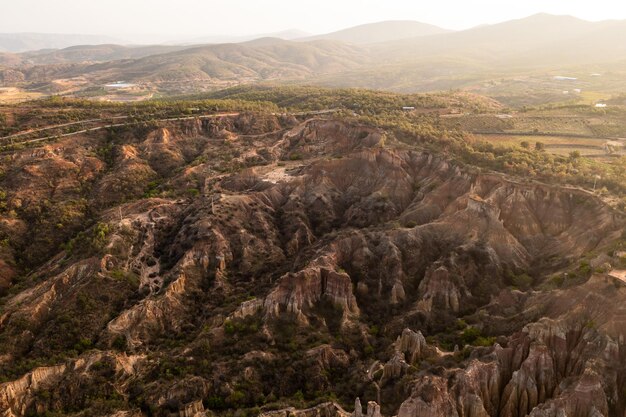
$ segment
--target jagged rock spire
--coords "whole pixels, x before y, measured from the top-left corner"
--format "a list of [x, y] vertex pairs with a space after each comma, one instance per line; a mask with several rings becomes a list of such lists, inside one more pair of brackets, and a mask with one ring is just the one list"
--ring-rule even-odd
[[363, 417], [362, 407], [359, 396], [355, 400], [355, 405], [354, 410], [353, 417]]
[[380, 408], [379, 404], [374, 401], [370, 401], [368, 402], [367, 411], [367, 417], [381, 417]]

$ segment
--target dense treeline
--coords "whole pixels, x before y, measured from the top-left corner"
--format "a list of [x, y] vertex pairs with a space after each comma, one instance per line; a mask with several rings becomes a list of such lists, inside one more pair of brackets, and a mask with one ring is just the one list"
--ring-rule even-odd
[[277, 108], [268, 102], [256, 102], [251, 100], [229, 99], [213, 99], [209, 98], [193, 100], [183, 99], [158, 99], [143, 101], [132, 103], [120, 103], [63, 98], [56, 96], [35, 102], [42, 107], [49, 108], [74, 108], [98, 110], [121, 111], [128, 113], [149, 114], [161, 112], [166, 112], [170, 114], [176, 114], [193, 113], [193, 111], [271, 111]]
[[310, 111], [337, 108], [363, 112], [402, 111], [402, 107], [414, 107], [418, 109], [425, 109], [438, 110], [458, 108], [474, 112], [493, 112], [497, 107], [496, 103], [484, 97], [461, 93], [405, 94], [352, 88], [348, 89], [335, 89], [307, 86], [297, 86], [279, 87], [268, 85], [266, 86], [239, 86], [207, 94], [187, 96], [183, 98], [194, 100], [201, 98], [238, 100], [258, 102], [270, 102], [282, 108], [292, 111]]

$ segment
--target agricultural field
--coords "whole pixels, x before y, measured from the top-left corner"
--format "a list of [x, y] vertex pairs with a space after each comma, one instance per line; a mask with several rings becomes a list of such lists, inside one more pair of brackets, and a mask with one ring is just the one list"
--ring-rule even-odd
[[571, 108], [566, 107], [551, 109], [543, 109], [497, 114], [476, 114], [448, 115], [441, 118], [441, 123], [444, 127], [479, 133], [526, 134], [536, 134], [558, 136], [570, 136], [610, 138], [626, 137], [626, 121], [623, 117], [623, 108], [617, 107], [610, 109], [595, 109], [588, 106]]
[[13, 87], [7, 87], [3, 88], [0, 88], [0, 104], [13, 104], [25, 101], [39, 98], [43, 96], [43, 94], [29, 91], [25, 91], [21, 89]]
[[496, 134], [477, 134], [472, 136], [470, 140], [478, 142], [487, 142], [494, 145], [500, 146], [526, 148], [535, 148], [537, 143], [541, 143], [546, 151], [556, 155], [569, 155], [573, 152], [579, 152], [581, 156], [587, 157], [602, 158], [607, 160], [611, 160], [618, 156], [626, 155], [626, 140], [616, 140], [610, 141], [602, 138], [590, 137], [555, 136], [535, 135], [518, 135]]

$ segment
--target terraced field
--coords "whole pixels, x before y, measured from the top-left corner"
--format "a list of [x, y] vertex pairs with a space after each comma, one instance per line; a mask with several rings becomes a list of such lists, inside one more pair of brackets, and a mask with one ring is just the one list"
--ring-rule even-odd
[[624, 109], [620, 106], [614, 106], [609, 109], [597, 109], [587, 106], [580, 106], [576, 107], [566, 106], [552, 109], [535, 109], [522, 112], [515, 112], [499, 114], [476, 114], [446, 115], [441, 118], [441, 124], [448, 128], [454, 128], [479, 134], [529, 135], [536, 134], [540, 136], [564, 136], [608, 138], [626, 138], [626, 121], [623, 116]]

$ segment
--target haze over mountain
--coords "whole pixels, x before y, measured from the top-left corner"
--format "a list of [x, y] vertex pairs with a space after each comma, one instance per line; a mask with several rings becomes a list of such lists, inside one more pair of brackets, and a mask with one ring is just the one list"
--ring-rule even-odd
[[218, 35], [192, 38], [187, 41], [180, 41], [175, 43], [201, 44], [232, 43], [239, 43], [261, 38], [277, 38], [285, 40], [292, 40], [304, 38], [311, 35], [307, 32], [296, 29], [291, 29], [282, 31], [262, 34], [258, 34], [238, 36], [230, 36]]
[[[326, 86], [375, 88], [404, 92], [421, 92], [465, 87], [506, 101], [496, 84], [522, 76], [540, 77], [525, 87], [535, 91], [549, 91], [560, 94], [563, 88], [557, 84], [545, 85], [544, 81], [560, 73], [582, 71], [588, 75], [595, 72], [618, 71], [612, 78], [604, 78], [602, 86], [595, 80], [597, 88], [626, 90], [619, 73], [626, 62], [626, 43], [620, 42], [626, 29], [626, 21], [591, 22], [569, 16], [538, 14], [526, 18], [454, 32], [413, 21], [389, 21], [359, 26], [328, 34], [292, 40], [267, 37], [242, 42], [206, 45], [126, 46], [113, 45], [79, 46], [58, 50], [48, 50], [15, 54], [8, 53], [0, 54], [0, 83], [4, 86], [21, 86], [28, 89], [30, 83], [36, 83], [38, 91], [67, 91], [67, 81], [60, 85], [54, 80], [80, 80], [81, 86], [96, 86], [116, 80], [127, 80], [144, 85], [149, 90], [170, 94], [212, 90], [226, 86], [263, 81], [278, 83], [300, 81]], [[288, 32], [282, 36], [298, 36], [297, 32]], [[522, 90], [525, 86], [517, 84], [516, 89]]]
[[23, 63], [41, 65], [50, 64], [73, 63], [99, 62], [134, 59], [176, 51], [189, 48], [188, 46], [174, 45], [125, 46], [112, 44], [101, 44], [99, 45], [81, 45], [55, 50], [45, 50], [23, 53], [18, 56], [23, 59]]
[[365, 53], [357, 48], [342, 43], [330, 41], [298, 42], [288, 41], [272, 38], [266, 38], [239, 44], [225, 44], [198, 46], [168, 53], [149, 56], [133, 60], [114, 61], [90, 66], [72, 68], [69, 75], [88, 74], [103, 80], [124, 79], [134, 81], [165, 81], [236, 80], [241, 78], [275, 80], [307, 77], [317, 73], [329, 73], [338, 72], [357, 67], [365, 63], [367, 59]]
[[121, 43], [120, 39], [107, 36], [97, 35], [71, 34], [24, 33], [0, 33], [0, 52], [21, 52], [45, 49], [59, 49], [77, 45], [115, 43]]
[[419, 37], [450, 32], [436, 26], [415, 21], [386, 21], [374, 23], [365, 24], [326, 34], [309, 37], [305, 40], [324, 39], [335, 40], [357, 44], [371, 44], [408, 38]]
[[[492, 25], [488, 25], [458, 32], [440, 34], [427, 39], [419, 38], [405, 39], [379, 46], [377, 50], [382, 57], [394, 59], [433, 56], [453, 56], [457, 58], [474, 58], [498, 60], [503, 61], [518, 57], [522, 54], [562, 45], [563, 49], [570, 49], [566, 52], [577, 54], [584, 54], [591, 51], [584, 49], [585, 43], [576, 48], [575, 43], [590, 37], [594, 48], [601, 46], [620, 49], [621, 41], [620, 37], [607, 36], [606, 31], [610, 32], [621, 23], [613, 21], [599, 22], [590, 22], [569, 16], [560, 16], [540, 14], [525, 18]], [[595, 42], [594, 37], [602, 38], [604, 42]], [[565, 48], [566, 44], [574, 48]]]
[[55, 49], [64, 49], [79, 46], [112, 45], [134, 47], [139, 47], [153, 45], [188, 45], [230, 43], [239, 43], [266, 37], [273, 37], [288, 40], [299, 39], [311, 36], [311, 34], [297, 29], [291, 29], [282, 31], [269, 33], [233, 36], [221, 35], [194, 37], [169, 36], [165, 35], [126, 35], [113, 37], [101, 35], [75, 34], [22, 33], [0, 33], [0, 52], [9, 53], [19, 53]]

